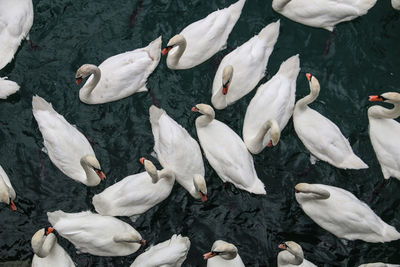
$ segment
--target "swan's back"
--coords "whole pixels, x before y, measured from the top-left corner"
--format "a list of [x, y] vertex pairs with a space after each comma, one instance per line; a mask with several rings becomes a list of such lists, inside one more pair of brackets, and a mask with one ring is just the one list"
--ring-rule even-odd
[[19, 88], [20, 88], [18, 84], [12, 81], [6, 79], [6, 77], [2, 77], [4, 78], [0, 78], [0, 99], [6, 99], [9, 95], [13, 94], [19, 90]]
[[21, 42], [27, 35], [33, 23], [33, 8], [31, 0], [0, 0], [0, 70], [9, 63], [13, 59], [14, 55], [18, 48]]
[[180, 267], [185, 260], [188, 252], [190, 248], [190, 241], [188, 237], [183, 237], [179, 235], [174, 234], [170, 239], [151, 247], [143, 253], [137, 257], [130, 267], [157, 267], [161, 266], [166, 267]]
[[245, 267], [245, 266], [239, 254], [237, 254], [237, 255], [234, 259], [230, 260], [226, 260], [218, 256], [213, 257], [207, 260], [207, 267]]

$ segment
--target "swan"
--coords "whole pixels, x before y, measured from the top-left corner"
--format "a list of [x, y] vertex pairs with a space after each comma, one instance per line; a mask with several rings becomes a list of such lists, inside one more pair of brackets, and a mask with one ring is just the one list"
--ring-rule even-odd
[[238, 250], [235, 245], [221, 240], [218, 240], [214, 242], [210, 252], [206, 253], [203, 257], [207, 260], [207, 267], [245, 267], [244, 263], [238, 253]]
[[214, 12], [210, 14], [206, 17], [191, 24], [184, 28], [181, 32], [170, 39], [166, 47], [162, 51], [163, 56], [168, 53], [167, 60], [166, 60], [168, 68], [173, 69], [188, 69], [198, 65], [209, 59], [211, 57], [217, 52], [226, 48], [226, 43], [229, 35], [240, 16], [241, 12], [246, 0], [240, 0], [228, 7]]
[[258, 154], [267, 146], [276, 145], [280, 138], [280, 133], [286, 125], [292, 115], [295, 101], [296, 81], [300, 68], [299, 55], [294, 55], [282, 63], [277, 73], [266, 83], [261, 85], [247, 107], [243, 127], [243, 139], [249, 151], [254, 154]]
[[131, 219], [134, 219], [154, 206], [161, 202], [169, 196], [173, 187], [175, 179], [174, 173], [168, 169], [165, 169], [158, 171], [151, 161], [141, 158], [140, 161], [144, 166], [147, 171], [137, 174], [128, 176], [111, 186], [107, 188], [101, 193], [94, 196], [92, 202], [97, 212], [102, 215], [117, 216], [136, 216]]
[[391, 0], [391, 3], [394, 9], [399, 10], [400, 10], [400, 0]]
[[204, 203], [207, 199], [207, 192], [206, 183], [204, 178], [205, 170], [200, 148], [198, 144], [189, 134], [186, 130], [170, 117], [169, 117], [165, 111], [152, 105], [149, 110], [150, 116], [150, 121], [154, 138], [154, 150], [161, 165], [165, 168], [172, 170], [175, 174], [176, 181], [186, 189], [195, 199], [200, 199]]
[[141, 245], [145, 245], [145, 241], [137, 231], [130, 225], [114, 217], [108, 216], [104, 216], [87, 211], [76, 213], [66, 213], [59, 210], [52, 212], [47, 212], [48, 220], [57, 232], [72, 243], [73, 243], [79, 253], [87, 253], [99, 256], [124, 256], [129, 255], [137, 251]]
[[384, 178], [387, 179], [392, 176], [400, 180], [400, 123], [395, 120], [394, 119], [400, 116], [400, 94], [395, 92], [388, 92], [381, 95], [370, 96], [369, 101], [382, 101], [388, 103], [393, 104], [395, 108], [389, 109], [377, 105], [373, 106], [368, 109], [369, 127], [369, 134], [372, 145], [381, 167]]
[[308, 26], [326, 29], [329, 31], [333, 31], [335, 25], [342, 22], [352, 20], [367, 13], [369, 9], [375, 5], [376, 0], [272, 0], [272, 8], [277, 12], [294, 21]]
[[71, 178], [88, 186], [95, 186], [99, 184], [101, 180], [105, 178], [105, 174], [101, 170], [100, 165], [94, 154], [92, 147], [84, 135], [73, 126], [67, 122], [63, 116], [59, 114], [53, 109], [52, 105], [39, 96], [33, 96], [32, 104], [33, 108], [33, 114], [38, 124], [39, 129], [43, 136], [44, 144], [51, 161], [66, 175]]
[[4, 68], [9, 62], [11, 62], [22, 40], [26, 38], [30, 30], [33, 23], [33, 6], [31, 0], [0, 0], [0, 66], [0, 70]]
[[359, 265], [358, 267], [400, 267], [400, 264], [390, 264], [378, 262], [376, 263], [371, 263]]
[[2, 77], [4, 78], [0, 78], [0, 99], [5, 99], [10, 95], [15, 93], [19, 90], [20, 86], [15, 82], [8, 80], [7, 81], [7, 77]]
[[359, 239], [368, 242], [386, 242], [399, 239], [400, 233], [394, 227], [387, 224], [370, 209], [368, 205], [356, 198], [353, 194], [346, 190], [332, 186], [320, 184], [314, 184], [300, 183], [295, 186], [295, 196], [297, 201], [303, 210], [313, 221], [326, 230], [330, 232], [339, 238], [343, 238], [349, 240], [354, 240]]
[[258, 35], [256, 35], [246, 42], [225, 56], [222, 60], [219, 66], [213, 81], [211, 102], [215, 109], [223, 109], [232, 104], [250, 92], [264, 76], [266, 71], [268, 60], [273, 50], [279, 34], [280, 22], [278, 21], [270, 24], [263, 28]]
[[304, 256], [302, 248], [300, 245], [293, 241], [286, 241], [278, 246], [279, 248], [283, 250], [278, 255], [277, 261], [278, 263], [278, 267], [292, 267], [296, 266], [305, 267], [315, 267], [317, 266], [305, 259], [304, 260]]
[[180, 267], [185, 260], [187, 256], [188, 252], [190, 248], [190, 241], [188, 237], [183, 237], [179, 235], [174, 234], [170, 239], [149, 248], [144, 253], [140, 254], [130, 266], [131, 267]]
[[338, 127], [328, 119], [316, 111], [308, 107], [308, 104], [312, 103], [319, 95], [320, 87], [318, 80], [313, 76], [308, 73], [306, 75], [309, 82], [310, 94], [304, 97], [296, 102], [293, 114], [293, 119], [295, 131], [302, 142], [312, 155], [321, 160], [325, 161], [338, 168], [347, 169], [363, 169], [368, 167], [361, 159], [354, 154], [348, 140], [343, 135]]
[[58, 266], [71, 267], [76, 266], [68, 254], [57, 242], [57, 238], [53, 232], [53, 228], [49, 227], [48, 226], [47, 230], [43, 228], [37, 231], [33, 236], [31, 240], [31, 245], [33, 250], [35, 254], [32, 260], [32, 267], [54, 267]]
[[214, 119], [215, 115], [213, 108], [209, 105], [205, 104], [197, 104], [191, 111], [198, 112], [204, 115], [197, 118], [195, 123], [199, 140], [206, 157], [211, 165], [223, 182], [230, 182], [240, 189], [256, 194], [266, 194], [262, 181], [258, 177], [254, 165], [252, 155], [250, 154], [241, 138], [230, 128], [226, 124]]
[[110, 57], [101, 63], [98, 67], [91, 64], [83, 64], [77, 71], [75, 76], [78, 86], [87, 76], [91, 75], [79, 92], [79, 96], [81, 101], [87, 104], [100, 104], [119, 100], [129, 96], [137, 92], [143, 92], [147, 91], [146, 84], [148, 76], [152, 73], [157, 66], [160, 60], [161, 42], [161, 35], [146, 47], [123, 53]]
[[16, 197], [16, 193], [12, 186], [8, 176], [0, 164], [0, 202], [2, 202], [8, 205], [9, 205], [10, 210], [14, 211], [18, 209], [14, 203], [14, 201]]

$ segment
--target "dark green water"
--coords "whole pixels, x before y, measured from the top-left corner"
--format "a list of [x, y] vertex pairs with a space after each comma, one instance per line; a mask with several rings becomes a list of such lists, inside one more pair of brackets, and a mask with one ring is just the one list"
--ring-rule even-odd
[[[281, 19], [280, 36], [268, 64], [268, 78], [276, 73], [282, 61], [295, 54], [300, 53], [301, 71], [297, 83], [297, 100], [309, 92], [304, 73], [310, 72], [318, 78], [321, 84], [321, 94], [312, 107], [336, 123], [350, 142], [354, 150], [369, 166], [367, 170], [343, 171], [320, 161], [306, 176], [299, 175], [310, 167], [308, 152], [296, 136], [291, 120], [283, 132], [278, 146], [264, 151], [254, 157], [257, 172], [267, 189], [267, 196], [256, 196], [236, 189], [231, 185], [225, 187], [204, 158], [209, 197], [206, 204], [196, 201], [181, 187], [176, 184], [168, 199], [145, 214], [133, 225], [150, 244], [166, 240], [175, 232], [189, 236], [192, 244], [184, 266], [206, 266], [201, 256], [210, 249], [214, 240], [221, 239], [234, 243], [247, 266], [276, 266], [277, 246], [281, 241], [294, 240], [302, 245], [306, 258], [319, 266], [357, 266], [362, 263], [378, 261], [400, 263], [400, 241], [378, 244], [355, 241], [343, 246], [336, 237], [319, 227], [302, 212], [294, 197], [294, 185], [300, 182], [320, 183], [338, 186], [350, 191], [362, 200], [367, 201], [377, 183], [384, 179], [369, 140], [367, 115], [368, 95], [398, 90], [400, 83], [400, 14], [390, 7], [390, 1], [379, 0], [368, 14], [351, 22], [340, 24], [328, 55], [323, 58], [323, 52], [330, 33], [325, 30], [312, 28], [295, 23], [273, 12], [270, 0], [247, 0], [240, 18], [228, 40], [228, 48], [201, 65], [189, 70], [175, 71], [167, 69], [164, 56], [148, 83], [163, 108], [196, 138], [194, 123], [196, 116], [189, 109], [196, 103], [210, 103], [212, 81], [220, 60], [229, 51], [245, 42], [268, 23]], [[13, 213], [3, 205], [0, 211], [0, 261], [30, 260], [33, 255], [30, 244], [31, 237], [38, 229], [49, 225], [45, 212], [60, 209], [71, 213], [92, 209], [91, 197], [128, 175], [143, 171], [139, 158], [152, 152], [153, 139], [147, 113], [152, 101], [149, 93], [139, 93], [117, 102], [101, 105], [86, 105], [80, 102], [74, 78], [75, 72], [83, 63], [99, 64], [109, 56], [144, 46], [162, 34], [164, 44], [187, 25], [218, 9], [230, 5], [235, 0], [145, 0], [141, 1], [33, 0], [35, 17], [30, 37], [41, 48], [34, 50], [24, 41], [12, 62], [0, 72], [0, 76], [6, 76], [20, 84], [22, 90], [5, 101], [0, 101], [0, 163], [8, 174], [17, 193], [16, 205], [19, 211]], [[79, 128], [94, 144], [94, 149], [107, 176], [107, 180], [94, 188], [88, 188], [63, 175], [42, 151], [42, 138], [31, 112], [31, 99], [36, 93], [52, 103], [56, 110]], [[400, 182], [394, 178], [369, 205], [386, 222], [400, 229]], [[74, 245], [59, 236], [59, 243], [66, 249], [78, 266], [128, 266], [142, 250], [128, 257], [98, 257], [75, 253]], [[255, 91], [235, 104], [216, 114], [216, 118], [226, 123], [241, 135], [243, 119], [247, 106]], [[130, 27], [129, 16], [138, 10], [134, 26]]]

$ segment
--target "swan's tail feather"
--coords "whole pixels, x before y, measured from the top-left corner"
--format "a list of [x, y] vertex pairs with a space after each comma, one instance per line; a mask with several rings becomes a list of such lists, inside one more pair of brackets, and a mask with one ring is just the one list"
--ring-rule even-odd
[[56, 112], [53, 108], [51, 104], [44, 100], [42, 97], [35, 95], [34, 97], [33, 95], [32, 103], [33, 111], [34, 113], [39, 110], [47, 111], [52, 112]]
[[9, 95], [13, 94], [18, 91], [20, 87], [19, 86], [17, 83], [9, 80], [6, 80], [7, 77], [2, 77], [4, 78], [0, 78], [0, 99], [6, 99]]
[[247, 191], [254, 194], [260, 194], [265, 195], [267, 194], [265, 188], [265, 187], [262, 181], [257, 178], [255, 182], [251, 188], [249, 189], [244, 189]]
[[281, 64], [279, 69], [278, 74], [285, 75], [289, 80], [296, 79], [297, 75], [298, 76], [300, 69], [300, 65], [299, 54], [297, 54], [289, 58]]
[[149, 110], [150, 116], [150, 123], [153, 125], [158, 125], [158, 122], [160, 118], [166, 112], [163, 109], [159, 108], [154, 105], [152, 105]]
[[107, 204], [109, 203], [106, 201], [104, 201], [101, 194], [95, 194], [92, 199], [92, 203], [97, 213], [103, 215], [110, 215], [108, 211], [110, 210], [110, 208]]
[[368, 168], [368, 165], [363, 162], [359, 157], [354, 154], [351, 154], [344, 162], [345, 168], [350, 169], [364, 169]]
[[383, 240], [380, 242], [387, 242], [400, 239], [400, 234], [394, 227], [390, 225], [386, 225], [383, 232]]
[[280, 20], [277, 21], [269, 24], [261, 30], [258, 36], [261, 39], [265, 39], [266, 42], [268, 47], [273, 47], [277, 41], [279, 34], [280, 24]]
[[156, 67], [158, 66], [161, 56], [161, 50], [162, 40], [161, 36], [160, 36], [149, 44], [146, 49], [148, 51], [149, 55], [153, 60], [153, 62], [150, 66], [149, 70], [149, 73], [153, 72]]
[[56, 210], [58, 211], [51, 212], [47, 212], [48, 220], [53, 227], [54, 227], [61, 218], [66, 217], [67, 214], [64, 212], [60, 210]]
[[231, 19], [236, 22], [239, 18], [241, 14], [243, 7], [246, 1], [247, 0], [240, 0], [228, 7], [229, 11], [230, 9], [231, 15]]

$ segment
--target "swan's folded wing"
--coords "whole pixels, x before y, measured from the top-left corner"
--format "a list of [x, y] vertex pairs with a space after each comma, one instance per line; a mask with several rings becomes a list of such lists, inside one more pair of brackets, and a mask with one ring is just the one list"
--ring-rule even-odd
[[[13, 94], [18, 91], [20, 87], [19, 86], [18, 84], [12, 81], [8, 80], [5, 79], [7, 78], [0, 78], [0, 99], [6, 99], [9, 95]], [[0, 42], [1, 44], [1, 40]]]

